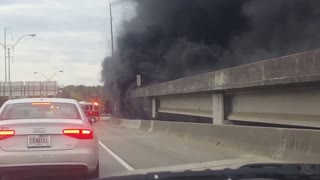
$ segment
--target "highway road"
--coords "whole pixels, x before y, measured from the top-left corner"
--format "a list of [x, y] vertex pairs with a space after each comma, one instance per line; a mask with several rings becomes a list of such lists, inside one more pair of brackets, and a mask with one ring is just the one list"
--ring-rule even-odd
[[243, 164], [258, 162], [264, 162], [268, 161], [267, 159], [250, 155], [235, 151], [223, 149], [211, 146], [207, 144], [202, 144], [195, 142], [190, 143], [178, 138], [148, 132], [137, 129], [126, 128], [119, 125], [114, 124], [109, 121], [102, 121], [95, 124], [94, 125], [96, 133], [99, 137], [100, 153], [100, 177], [106, 177], [119, 174], [126, 174], [142, 172], [149, 172], [169, 170], [200, 169], [210, 168], [211, 169], [217, 169], [223, 167], [236, 167]]

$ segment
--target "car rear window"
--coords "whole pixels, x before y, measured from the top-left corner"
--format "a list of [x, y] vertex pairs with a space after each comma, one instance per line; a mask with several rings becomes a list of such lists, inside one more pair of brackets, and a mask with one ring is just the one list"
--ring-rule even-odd
[[6, 105], [0, 115], [0, 119], [10, 120], [15, 119], [81, 119], [80, 114], [78, 109], [74, 104], [68, 103], [60, 103], [56, 102], [52, 103], [46, 102], [34, 102], [32, 103], [24, 103], [10, 104]]

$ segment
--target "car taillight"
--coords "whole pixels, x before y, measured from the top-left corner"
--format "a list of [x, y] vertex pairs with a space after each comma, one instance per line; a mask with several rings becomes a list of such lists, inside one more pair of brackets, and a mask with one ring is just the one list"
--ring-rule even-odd
[[81, 139], [93, 139], [93, 132], [91, 130], [83, 129], [64, 129], [63, 132], [63, 134], [74, 138]]
[[0, 130], [0, 140], [1, 140], [11, 137], [15, 135], [15, 131], [13, 130]]

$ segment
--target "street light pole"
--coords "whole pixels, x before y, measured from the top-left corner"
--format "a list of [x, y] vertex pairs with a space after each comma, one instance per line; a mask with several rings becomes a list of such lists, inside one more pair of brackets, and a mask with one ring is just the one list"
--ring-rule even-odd
[[34, 74], [39, 74], [43, 77], [48, 81], [49, 81], [49, 78], [42, 73], [40, 72], [34, 72]]
[[6, 46], [6, 37], [7, 33], [6, 32], [7, 28], [4, 28], [4, 54], [5, 68], [5, 82], [7, 82], [7, 62], [6, 55], [7, 57]]
[[[39, 74], [47, 81], [49, 81], [49, 78], [47, 76], [40, 72], [33, 72], [33, 74]], [[42, 77], [41, 80], [41, 87], [40, 85], [41, 89], [40, 87], [41, 91], [41, 98], [44, 94], [43, 89], [43, 86], [44, 82], [42, 81]], [[47, 92], [47, 82], [46, 84], [46, 94]]]
[[4, 57], [5, 71], [4, 69], [5, 75], [5, 82], [7, 82], [7, 74], [8, 76], [7, 69], [7, 44], [6, 40], [7, 36], [7, 29], [11, 29], [9, 28], [4, 28], [4, 43], [0, 42], [0, 45], [3, 47], [4, 51]]
[[59, 73], [63, 73], [63, 70], [59, 70], [59, 71], [54, 72], [50, 78], [49, 78], [41, 72], [33, 72], [33, 74], [39, 74], [43, 77], [48, 81], [51, 81], [56, 74]]
[[[53, 73], [53, 75], [49, 78], [41, 72], [34, 72], [34, 74], [39, 74], [47, 80], [46, 85], [46, 93], [48, 93], [48, 82], [50, 82], [57, 73], [63, 73], [63, 71], [62, 70], [58, 70], [60, 71], [55, 71], [57, 72]], [[55, 98], [55, 95], [54, 96]]]
[[12, 95], [11, 83], [10, 70], [11, 69], [10, 64], [11, 64], [10, 61], [10, 51], [9, 47], [7, 51], [8, 53], [8, 59], [7, 57], [8, 61], [8, 75], [9, 89], [9, 99], [11, 99]]
[[110, 26], [111, 40], [111, 52], [113, 58], [114, 55], [114, 47], [113, 32], [113, 24], [112, 9], [112, 4], [110, 1], [109, 5], [110, 19]]
[[59, 73], [63, 73], [63, 71], [61, 69], [60, 71], [56, 71], [49, 79], [50, 82], [56, 74]]
[[5, 48], [7, 48], [6, 52], [7, 51], [8, 67], [8, 73], [9, 89], [9, 99], [11, 99], [12, 92], [11, 87], [11, 64], [10, 60], [11, 56], [10, 57], [11, 51], [12, 50], [14, 50], [16, 46], [17, 46], [21, 39], [27, 36], [35, 37], [37, 35], [35, 34], [26, 34], [22, 36], [12, 45], [10, 46], [5, 45]]
[[109, 2], [109, 10], [110, 24], [110, 28], [111, 44], [111, 54], [113, 58], [114, 55], [114, 42], [113, 27], [113, 22], [112, 9], [112, 5], [114, 5], [130, 1], [133, 1], [131, 0], [117, 0], [119, 1]]

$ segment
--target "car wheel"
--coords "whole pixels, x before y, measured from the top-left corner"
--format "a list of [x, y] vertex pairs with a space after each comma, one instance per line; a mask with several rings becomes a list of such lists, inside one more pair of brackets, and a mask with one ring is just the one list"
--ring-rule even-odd
[[99, 161], [96, 168], [94, 171], [95, 172], [90, 173], [88, 176], [88, 178], [99, 178], [99, 168], [100, 170], [99, 165]]

